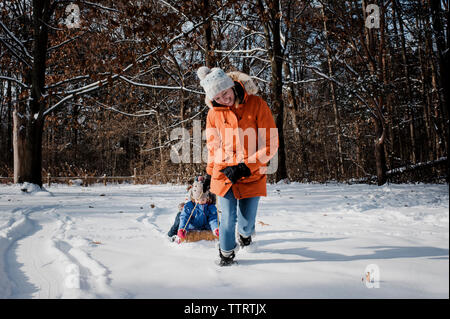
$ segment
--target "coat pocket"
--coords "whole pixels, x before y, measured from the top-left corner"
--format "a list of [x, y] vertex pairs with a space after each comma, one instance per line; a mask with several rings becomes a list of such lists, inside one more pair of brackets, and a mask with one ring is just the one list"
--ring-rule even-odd
[[212, 180], [213, 179], [220, 181], [225, 181], [227, 179], [224, 173], [220, 172], [220, 170], [224, 169], [226, 166], [223, 167], [218, 165], [215, 165], [213, 168]]
[[256, 182], [254, 181], [259, 181], [262, 177], [262, 175], [257, 171], [250, 176], [246, 178], [242, 179], [237, 182], [245, 184]]

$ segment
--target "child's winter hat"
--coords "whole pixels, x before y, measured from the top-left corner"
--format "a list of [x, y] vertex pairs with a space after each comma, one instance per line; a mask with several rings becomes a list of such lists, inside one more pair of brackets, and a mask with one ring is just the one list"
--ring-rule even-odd
[[198, 181], [194, 181], [193, 186], [191, 189], [191, 198], [195, 200], [199, 200], [201, 197], [203, 193], [203, 182]]
[[200, 176], [196, 177], [191, 189], [190, 190], [190, 194], [191, 200], [198, 201], [201, 199], [207, 199], [208, 197], [208, 192], [203, 192], [204, 177], [203, 176]]
[[232, 87], [234, 87], [234, 81], [221, 69], [216, 67], [211, 69], [205, 66], [203, 66], [198, 69], [197, 74], [200, 79], [200, 84], [203, 88], [207, 96], [211, 100], [213, 100], [215, 96], [219, 93]]

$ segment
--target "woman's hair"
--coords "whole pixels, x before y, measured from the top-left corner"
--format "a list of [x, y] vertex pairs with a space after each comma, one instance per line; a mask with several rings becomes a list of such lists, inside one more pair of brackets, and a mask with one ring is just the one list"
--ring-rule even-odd
[[[233, 93], [234, 93], [235, 99], [235, 104], [241, 104], [244, 99], [245, 93], [243, 86], [238, 82], [236, 81], [234, 81]], [[212, 105], [215, 107], [223, 107], [223, 105], [219, 103], [214, 100], [212, 100]]]
[[245, 95], [245, 91], [243, 86], [239, 82], [235, 81], [235, 85], [233, 88], [233, 90], [235, 94], [236, 99], [236, 103], [240, 104], [243, 102]]

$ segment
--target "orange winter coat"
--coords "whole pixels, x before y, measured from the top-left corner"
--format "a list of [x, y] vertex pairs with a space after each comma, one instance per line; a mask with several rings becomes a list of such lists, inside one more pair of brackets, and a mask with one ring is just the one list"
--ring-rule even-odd
[[[241, 88], [241, 99], [237, 98], [234, 107], [213, 106], [213, 102], [206, 97], [205, 103], [209, 106], [206, 127], [206, 133], [208, 153], [208, 162], [206, 171], [211, 177], [210, 189], [212, 193], [223, 197], [231, 187], [235, 197], [239, 199], [267, 195], [266, 182], [266, 175], [267, 163], [275, 154], [278, 148], [278, 132], [271, 112], [266, 102], [261, 97], [256, 96], [257, 88], [253, 81], [248, 75], [238, 72], [227, 73]], [[236, 165], [243, 161], [249, 168], [251, 172], [251, 177], [242, 178], [233, 185], [221, 171], [224, 167]]]

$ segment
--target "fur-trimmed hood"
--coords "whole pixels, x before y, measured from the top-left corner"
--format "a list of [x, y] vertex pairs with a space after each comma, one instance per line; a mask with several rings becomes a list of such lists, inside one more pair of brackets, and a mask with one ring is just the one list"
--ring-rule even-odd
[[[258, 87], [253, 80], [248, 74], [241, 72], [237, 71], [233, 71], [226, 74], [234, 81], [242, 84], [247, 95], [256, 95], [258, 92]], [[210, 100], [206, 95], [205, 100], [206, 106], [207, 104], [209, 108], [213, 108], [213, 105], [211, 100]]]

